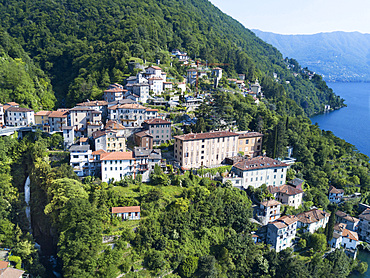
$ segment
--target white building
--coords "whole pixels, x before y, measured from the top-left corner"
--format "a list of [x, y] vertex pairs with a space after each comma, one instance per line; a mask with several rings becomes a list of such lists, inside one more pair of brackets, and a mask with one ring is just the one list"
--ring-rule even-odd
[[321, 228], [325, 228], [325, 227], [328, 222], [330, 215], [330, 214], [324, 211], [317, 209], [312, 209], [312, 210], [295, 215], [298, 219], [298, 228], [303, 228], [303, 230], [307, 232], [314, 233], [317, 229]]
[[338, 223], [342, 223], [346, 224], [346, 228], [349, 230], [353, 231], [357, 231], [360, 221], [359, 219], [349, 215], [344, 212], [337, 210], [336, 213], [336, 222]]
[[73, 145], [69, 148], [70, 156], [70, 164], [73, 168], [74, 172], [80, 177], [86, 176], [90, 175], [90, 165], [89, 163], [92, 158], [92, 150], [90, 150], [90, 146], [88, 145]]
[[13, 106], [6, 109], [6, 125], [9, 126], [26, 126], [35, 124], [34, 113], [34, 111], [30, 109], [21, 107], [13, 107]]
[[64, 144], [65, 148], [68, 148], [73, 145], [75, 137], [74, 134], [74, 128], [71, 126], [64, 126], [63, 128], [62, 126], [63, 136]]
[[333, 186], [330, 186], [329, 188], [328, 197], [330, 202], [335, 203], [340, 203], [344, 195], [344, 190], [342, 189], [337, 189]]
[[275, 200], [267, 200], [269, 201], [265, 201], [261, 202], [259, 207], [256, 212], [256, 217], [263, 225], [267, 225], [270, 222], [272, 222], [280, 218], [281, 214], [280, 212], [281, 204], [281, 203]]
[[358, 233], [360, 237], [360, 239], [367, 242], [368, 243], [370, 243], [370, 208], [366, 208], [359, 216], [360, 222], [358, 228]]
[[338, 248], [342, 247], [345, 249], [346, 253], [355, 258], [356, 256], [357, 247], [359, 239], [358, 235], [356, 232], [346, 229], [346, 224], [342, 223], [338, 223], [334, 227], [333, 237], [329, 243], [330, 247], [334, 248]]
[[304, 192], [302, 189], [294, 187], [293, 186], [284, 184], [285, 185], [279, 186], [268, 186], [268, 189], [270, 193], [274, 196], [276, 200], [281, 202], [282, 204], [291, 206], [295, 208], [296, 209], [298, 209], [300, 205], [302, 205], [303, 194]]
[[62, 131], [62, 127], [67, 126], [68, 109], [64, 110], [53, 111], [48, 115], [48, 119], [50, 130], [50, 132], [58, 132]]
[[136, 165], [136, 173], [142, 175], [142, 181], [145, 182], [149, 182], [150, 180], [150, 174], [154, 169], [155, 164], [160, 164], [162, 158], [160, 149], [150, 149], [139, 147], [135, 147], [134, 152], [135, 161]]
[[273, 222], [268, 224], [267, 229], [267, 238], [266, 243], [272, 245], [273, 248], [278, 252], [284, 249], [291, 247], [293, 245], [297, 230], [297, 219], [293, 214], [288, 216], [283, 216]]
[[1, 126], [5, 124], [4, 117], [4, 108], [2, 104], [0, 104], [0, 124]]
[[103, 153], [100, 155], [102, 180], [104, 182], [118, 181], [122, 180], [124, 176], [129, 175], [135, 175], [135, 159], [132, 152], [111, 152], [109, 153]]
[[129, 127], [137, 127], [141, 126], [144, 121], [150, 119], [156, 118], [158, 114], [158, 109], [151, 109], [143, 106], [139, 104], [124, 104], [122, 105], [115, 105], [108, 108], [108, 116], [109, 120], [114, 120], [120, 123], [124, 126]]
[[104, 99], [106, 102], [110, 102], [122, 100], [123, 98], [124, 93], [128, 91], [124, 89], [123, 86], [117, 83], [110, 85], [107, 90], [104, 91]]
[[[233, 165], [231, 171], [236, 177], [229, 178], [225, 178], [225, 181], [230, 180], [234, 186], [246, 188], [250, 186], [257, 188], [263, 184], [275, 186], [280, 186], [285, 184], [286, 178], [286, 173], [289, 165], [268, 157], [259, 156], [253, 158], [245, 159]], [[235, 183], [240, 180], [241, 177], [241, 184]]]
[[149, 88], [151, 92], [152, 90], [154, 94], [157, 95], [163, 92], [163, 87], [164, 79], [163, 81], [162, 77], [155, 76], [148, 78], [149, 84]]

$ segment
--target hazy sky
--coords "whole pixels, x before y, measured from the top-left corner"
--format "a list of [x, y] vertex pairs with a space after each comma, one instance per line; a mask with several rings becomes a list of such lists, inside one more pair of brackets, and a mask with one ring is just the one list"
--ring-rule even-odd
[[263, 0], [259, 1], [243, 0], [209, 0], [224, 12], [240, 22], [249, 29], [257, 29], [282, 34], [310, 34], [323, 32], [342, 31], [358, 31], [364, 33], [370, 33], [370, 0], [296, 0]]

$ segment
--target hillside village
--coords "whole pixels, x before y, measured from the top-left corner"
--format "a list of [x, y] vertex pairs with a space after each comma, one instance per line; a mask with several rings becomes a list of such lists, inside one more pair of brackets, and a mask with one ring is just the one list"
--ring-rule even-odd
[[[124, 84], [111, 84], [104, 91], [101, 99], [84, 101], [71, 108], [61, 108], [54, 111], [34, 111], [14, 102], [9, 102], [0, 106], [0, 119], [3, 135], [10, 135], [16, 132], [20, 136], [39, 130], [59, 140], [59, 148], [69, 153], [69, 163], [75, 173], [82, 179], [90, 176], [110, 184], [117, 185], [129, 177], [145, 183], [151, 183], [156, 170], [168, 175], [174, 171], [181, 175], [187, 172], [201, 176], [203, 172], [214, 181], [246, 191], [253, 204], [253, 222], [255, 226], [252, 237], [256, 245], [264, 243], [279, 252], [290, 247], [303, 254], [325, 250], [324, 256], [338, 248], [342, 248], [350, 258], [356, 259], [357, 249], [361, 241], [370, 243], [370, 207], [364, 204], [360, 206], [363, 212], [355, 217], [336, 209], [338, 205], [359, 196], [344, 196], [344, 190], [330, 186], [327, 196], [334, 208], [331, 213], [305, 202], [305, 181], [291, 175], [291, 166], [298, 162], [293, 156], [293, 147], [285, 146], [288, 150], [288, 157], [266, 157], [264, 142], [264, 134], [251, 130], [239, 130], [235, 124], [223, 123], [224, 128], [207, 132], [192, 132], [191, 126], [196, 126], [199, 121], [194, 113], [202, 105], [209, 105], [213, 102], [212, 90], [223, 90], [239, 94], [250, 99], [256, 107], [264, 98], [263, 89], [257, 80], [248, 83], [243, 74], [239, 74], [237, 78], [226, 78], [221, 65], [214, 66], [190, 60], [186, 53], [176, 49], [171, 52], [172, 58], [181, 62], [186, 69], [185, 81], [180, 81], [166, 73], [159, 62], [155, 65], [144, 66], [139, 63], [135, 64], [136, 74], [126, 78]], [[123, 221], [140, 220], [142, 210], [139, 206], [111, 207], [111, 215]], [[311, 235], [322, 234], [329, 247], [310, 247], [308, 242], [315, 242]]]

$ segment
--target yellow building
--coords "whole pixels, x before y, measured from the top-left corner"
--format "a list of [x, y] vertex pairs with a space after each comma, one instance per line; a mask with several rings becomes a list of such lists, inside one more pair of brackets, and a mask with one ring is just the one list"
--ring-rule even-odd
[[175, 136], [174, 153], [176, 161], [178, 161], [182, 167], [187, 169], [198, 168], [203, 166], [207, 167], [215, 165], [220, 165], [226, 157], [233, 157], [237, 155], [238, 134], [233, 132], [225, 131], [214, 131], [216, 132], [200, 133], [194, 133]]
[[49, 123], [49, 119], [48, 117], [51, 112], [52, 111], [40, 111], [34, 114], [35, 124], [38, 125], [42, 125], [47, 124]]
[[262, 155], [262, 142], [263, 134], [256, 132], [251, 132], [243, 131], [241, 132], [236, 132], [239, 134], [238, 143], [238, 150], [237, 148], [238, 153], [242, 153], [245, 155], [243, 156], [252, 157], [256, 157]]

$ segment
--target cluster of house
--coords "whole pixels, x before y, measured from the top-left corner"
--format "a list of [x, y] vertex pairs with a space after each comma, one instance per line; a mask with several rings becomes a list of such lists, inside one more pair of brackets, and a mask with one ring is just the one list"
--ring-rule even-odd
[[[283, 204], [275, 199], [262, 202], [258, 208], [257, 219], [263, 219], [264, 229], [259, 229], [263, 232], [254, 235], [255, 242], [262, 240], [269, 244], [278, 252], [289, 247], [293, 247], [296, 242], [295, 242], [298, 228], [303, 232], [313, 233], [320, 228], [325, 228], [329, 220], [330, 214], [322, 210], [315, 208], [305, 212], [295, 215], [290, 215], [280, 216], [280, 207]], [[343, 248], [348, 255], [354, 258], [356, 257], [357, 245], [359, 241], [359, 236], [357, 233], [359, 220], [350, 216], [343, 212], [337, 210], [336, 215], [336, 222], [332, 240], [328, 242], [330, 247], [335, 248]], [[295, 194], [296, 197], [303, 194], [303, 190], [297, 194]]]
[[[297, 208], [302, 204], [303, 192], [302, 187], [303, 181], [299, 179], [295, 179], [281, 186], [268, 186], [268, 190], [273, 195], [274, 199], [262, 201], [254, 210], [254, 218], [263, 225], [260, 230], [252, 235], [255, 242], [263, 241], [270, 245], [278, 252], [289, 247], [293, 247], [296, 242], [296, 235], [298, 230], [305, 232], [313, 233], [320, 228], [325, 228], [329, 220], [330, 214], [322, 210], [315, 208], [305, 212], [295, 215], [289, 215], [281, 216], [281, 205], [288, 205]], [[370, 243], [370, 207], [368, 207], [356, 218], [338, 210], [335, 215], [335, 223], [333, 237], [328, 243], [331, 248], [343, 248], [348, 256], [355, 258], [356, 256], [359, 239]], [[331, 186], [329, 192], [342, 194], [345, 192], [333, 190]]]

